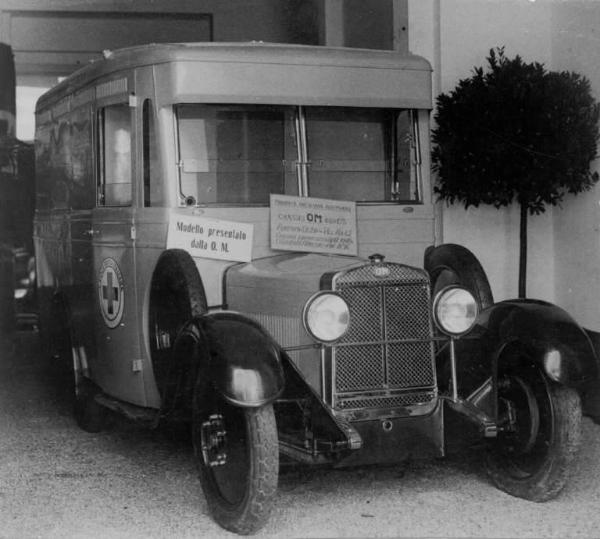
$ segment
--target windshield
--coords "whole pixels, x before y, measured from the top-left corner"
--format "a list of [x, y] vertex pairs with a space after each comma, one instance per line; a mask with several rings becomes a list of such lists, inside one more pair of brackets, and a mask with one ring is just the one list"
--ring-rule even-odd
[[366, 202], [420, 202], [418, 137], [416, 133], [416, 114], [408, 110], [338, 107], [304, 107], [249, 105], [181, 105], [176, 107], [181, 201], [187, 204], [269, 204], [269, 194], [284, 194]]

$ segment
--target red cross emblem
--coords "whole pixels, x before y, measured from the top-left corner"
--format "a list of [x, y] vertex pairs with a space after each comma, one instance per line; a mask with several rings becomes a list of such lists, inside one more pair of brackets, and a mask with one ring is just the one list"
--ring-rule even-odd
[[98, 285], [98, 297], [102, 316], [107, 326], [111, 328], [117, 327], [121, 320], [124, 306], [124, 293], [123, 278], [115, 259], [109, 258], [103, 261], [99, 274]]

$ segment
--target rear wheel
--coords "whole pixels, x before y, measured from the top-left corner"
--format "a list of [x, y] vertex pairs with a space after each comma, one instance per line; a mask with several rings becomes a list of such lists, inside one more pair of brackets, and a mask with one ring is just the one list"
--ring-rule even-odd
[[42, 350], [47, 351], [51, 360], [49, 373], [56, 388], [59, 400], [72, 409], [73, 415], [78, 426], [85, 431], [94, 433], [105, 429], [108, 423], [108, 410], [97, 402], [95, 398], [101, 391], [92, 381], [82, 375], [82, 367], [73, 346], [70, 311], [65, 298], [59, 295], [55, 295], [49, 300], [48, 309], [41, 325], [41, 342]]
[[537, 367], [531, 366], [525, 369], [520, 368], [504, 372], [499, 377], [499, 425], [501, 429], [496, 440], [492, 441], [487, 460], [488, 474], [497, 487], [512, 495], [534, 501], [541, 502], [555, 497], [565, 485], [580, 444], [581, 436], [581, 404], [576, 390], [550, 382]]
[[80, 428], [91, 433], [96, 433], [105, 429], [107, 425], [108, 415], [108, 410], [96, 401], [96, 396], [101, 391], [89, 380], [84, 378], [75, 384], [75, 394], [73, 407], [75, 420]]
[[213, 518], [224, 528], [239, 534], [251, 534], [263, 527], [269, 516], [277, 486], [279, 462], [276, 422], [272, 405], [266, 405], [259, 408], [242, 408], [231, 405], [213, 393], [209, 399], [196, 399], [193, 424], [193, 440], [195, 455], [198, 464], [201, 483]]

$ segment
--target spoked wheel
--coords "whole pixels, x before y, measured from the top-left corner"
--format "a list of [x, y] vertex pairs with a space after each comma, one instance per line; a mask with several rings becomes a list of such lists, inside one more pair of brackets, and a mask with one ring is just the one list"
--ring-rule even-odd
[[512, 495], [534, 501], [541, 502], [555, 497], [565, 485], [580, 444], [581, 436], [581, 406], [579, 396], [575, 390], [549, 382], [538, 367], [531, 366], [527, 368], [502, 373], [499, 378], [499, 431], [497, 439], [491, 441], [487, 461], [488, 474], [498, 488]]
[[242, 408], [231, 405], [213, 394], [202, 402], [196, 398], [193, 425], [193, 439], [195, 455], [199, 469], [201, 483], [213, 518], [224, 528], [239, 534], [251, 534], [263, 527], [269, 516], [277, 486], [279, 461], [276, 423], [272, 405], [266, 405], [259, 408]]

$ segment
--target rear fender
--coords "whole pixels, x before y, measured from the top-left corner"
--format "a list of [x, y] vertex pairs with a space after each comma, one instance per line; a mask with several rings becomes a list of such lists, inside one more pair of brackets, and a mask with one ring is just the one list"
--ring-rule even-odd
[[232, 312], [220, 312], [200, 317], [201, 327], [206, 339], [210, 355], [209, 368], [209, 377], [216, 388], [226, 400], [235, 405], [243, 407], [258, 407], [274, 401], [284, 390], [284, 373], [278, 345], [268, 333], [256, 322], [240, 314]]
[[487, 348], [495, 359], [499, 368], [503, 362], [510, 361], [515, 357], [507, 352], [514, 346], [522, 347], [527, 351], [530, 358], [543, 369], [550, 379], [567, 386], [575, 387], [591, 380], [597, 379], [599, 374], [597, 360], [593, 346], [587, 334], [566, 311], [550, 303], [534, 300], [510, 300], [498, 303], [482, 312], [479, 321], [484, 330], [483, 337]]

